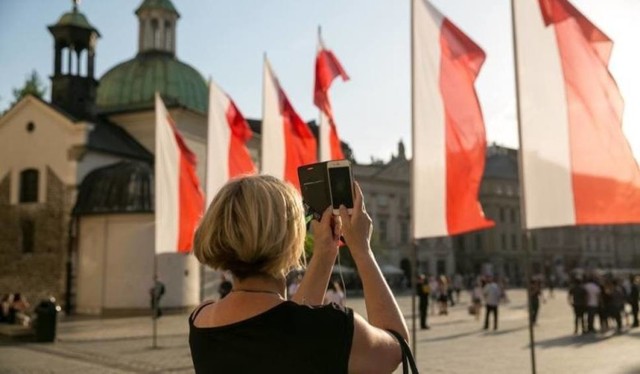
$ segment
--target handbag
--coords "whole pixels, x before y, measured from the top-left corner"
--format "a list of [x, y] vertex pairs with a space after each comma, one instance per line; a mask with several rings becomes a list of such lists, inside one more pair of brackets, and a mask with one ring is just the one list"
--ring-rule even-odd
[[413, 355], [409, 346], [407, 342], [398, 332], [391, 330], [386, 330], [394, 336], [399, 343], [402, 351], [402, 356], [403, 374], [409, 374], [409, 368], [413, 374], [419, 374]]

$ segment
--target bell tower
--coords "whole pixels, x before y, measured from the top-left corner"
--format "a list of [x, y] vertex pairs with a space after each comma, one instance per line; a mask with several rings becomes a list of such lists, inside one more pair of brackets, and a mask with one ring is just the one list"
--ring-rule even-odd
[[180, 16], [176, 9], [170, 0], [144, 0], [135, 12], [139, 20], [139, 48], [138, 53], [143, 54], [149, 52], [160, 52], [175, 56], [176, 44], [176, 31], [177, 21]]
[[84, 15], [78, 11], [79, 0], [74, 0], [72, 11], [63, 14], [57, 23], [48, 27], [54, 39], [54, 72], [51, 78], [52, 84], [52, 91], [51, 98], [52, 104], [56, 105], [70, 114], [80, 119], [91, 119], [95, 114], [95, 105], [98, 82], [94, 77], [95, 71], [95, 50], [97, 38], [101, 36], [96, 28], [92, 26]]

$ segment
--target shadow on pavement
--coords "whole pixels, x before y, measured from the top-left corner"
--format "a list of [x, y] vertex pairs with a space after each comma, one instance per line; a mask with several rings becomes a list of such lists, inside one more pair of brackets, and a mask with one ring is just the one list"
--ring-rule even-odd
[[421, 339], [420, 342], [434, 342], [450, 340], [466, 337], [467, 336], [476, 335], [480, 332], [476, 331], [471, 331], [463, 333], [432, 338]]
[[499, 329], [496, 331], [490, 331], [485, 332], [485, 336], [500, 335], [502, 335], [511, 333], [519, 331], [528, 329], [528, 326], [520, 326], [522, 327], [518, 327], [507, 329]]
[[444, 326], [461, 324], [469, 321], [467, 320], [452, 320], [448, 321], [439, 323], [433, 323], [434, 326]]
[[543, 348], [565, 347], [570, 346], [574, 346], [578, 347], [586, 345], [591, 344], [607, 341], [607, 340], [616, 336], [615, 334], [604, 335], [594, 334], [586, 334], [584, 335], [571, 335], [550, 339], [538, 341], [536, 342], [536, 346]]

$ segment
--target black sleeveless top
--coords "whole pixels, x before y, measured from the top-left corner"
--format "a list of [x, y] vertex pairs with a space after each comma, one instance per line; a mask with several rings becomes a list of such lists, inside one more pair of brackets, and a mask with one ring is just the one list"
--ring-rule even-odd
[[203, 328], [196, 327], [193, 323], [201, 308], [195, 311], [189, 319], [190, 331], [189, 340], [192, 358], [196, 373], [332, 373], [348, 373], [348, 364], [354, 328], [353, 311], [333, 304], [316, 307], [300, 305], [290, 301], [286, 301], [260, 314], [239, 322], [224, 326]]

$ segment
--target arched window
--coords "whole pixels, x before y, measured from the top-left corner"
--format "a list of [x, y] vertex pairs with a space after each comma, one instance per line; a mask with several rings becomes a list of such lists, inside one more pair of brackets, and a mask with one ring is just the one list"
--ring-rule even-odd
[[159, 23], [157, 19], [152, 19], [151, 24], [152, 33], [153, 37], [153, 48], [155, 49], [159, 49], [161, 45], [161, 43], [160, 39], [161, 39], [159, 27]]
[[165, 25], [164, 29], [165, 35], [165, 50], [170, 51], [172, 50], [172, 37], [171, 22], [169, 21], [165, 21]]
[[38, 201], [38, 187], [39, 173], [37, 169], [25, 169], [20, 174], [20, 183], [19, 192], [20, 190], [19, 199], [20, 203], [29, 203]]

